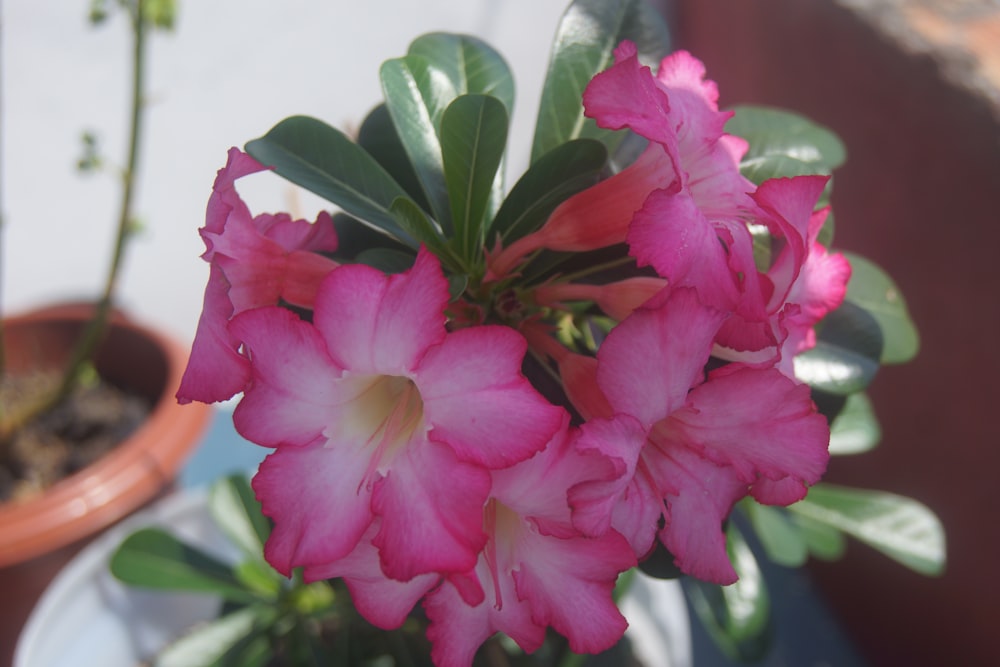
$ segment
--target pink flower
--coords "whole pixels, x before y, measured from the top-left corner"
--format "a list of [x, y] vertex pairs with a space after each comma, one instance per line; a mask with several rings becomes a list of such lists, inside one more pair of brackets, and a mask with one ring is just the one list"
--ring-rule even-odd
[[450, 295], [437, 259], [422, 249], [411, 271], [389, 277], [365, 265], [346, 265], [329, 274], [318, 290], [312, 324], [279, 307], [260, 308], [236, 315], [228, 330], [244, 345], [251, 367], [251, 380], [233, 417], [237, 428], [247, 439], [277, 449], [262, 464], [253, 484], [266, 514], [276, 521], [265, 556], [280, 572], [329, 566], [353, 552], [377, 518], [380, 526], [370, 541], [379, 551], [383, 573], [402, 582], [429, 572], [465, 572], [473, 567], [487, 538], [482, 528], [482, 509], [490, 489], [489, 469], [511, 466], [537, 453], [560, 427], [564, 411], [546, 402], [519, 372], [527, 343], [516, 331], [495, 325], [446, 332], [444, 311]]
[[627, 542], [613, 530], [593, 538], [584, 537], [573, 527], [566, 494], [570, 487], [584, 480], [608, 477], [615, 473], [608, 460], [601, 456], [576, 452], [570, 432], [562, 431], [544, 451], [514, 467], [493, 472], [493, 488], [484, 514], [488, 539], [473, 570], [462, 575], [449, 577], [442, 586], [427, 596], [424, 604], [431, 623], [427, 633], [433, 644], [432, 658], [438, 667], [468, 667], [481, 643], [498, 631], [505, 633], [530, 653], [541, 647], [548, 625], [566, 637], [574, 653], [595, 653], [611, 647], [622, 635], [627, 625], [611, 597], [617, 575], [636, 563]]
[[337, 239], [329, 213], [321, 213], [314, 224], [301, 220], [294, 220], [286, 214], [253, 216], [234, 188], [237, 178], [266, 169], [252, 158], [233, 147], [229, 152], [227, 164], [218, 173], [207, 208], [206, 224], [200, 231], [207, 248], [202, 257], [211, 264], [203, 307], [189, 361], [177, 395], [181, 404], [195, 400], [208, 403], [228, 399], [243, 389], [249, 377], [248, 361], [238, 352], [239, 342], [226, 329], [227, 322], [237, 313], [263, 305], [277, 305], [281, 300], [297, 306], [311, 308], [319, 281], [337, 265], [317, 252], [337, 249]]
[[842, 303], [850, 275], [850, 265], [842, 255], [830, 253], [816, 240], [829, 209], [813, 210], [829, 178], [822, 176], [801, 176], [793, 178], [771, 179], [762, 183], [751, 196], [756, 204], [756, 220], [770, 230], [776, 254], [767, 272], [760, 275], [760, 284], [767, 287], [762, 293], [762, 301], [753, 308], [742, 307], [723, 326], [717, 338], [716, 355], [731, 360], [765, 366], [775, 365], [789, 377], [794, 377], [793, 362], [795, 354], [815, 346], [814, 325]]
[[[653, 307], [640, 308], [611, 332], [598, 351], [597, 381], [616, 415], [609, 420], [595, 420], [585, 428], [579, 447], [618, 459], [625, 474], [617, 481], [583, 483], [570, 491], [578, 527], [593, 535], [611, 526], [627, 536], [640, 557], [650, 550], [660, 514], [666, 522], [658, 535], [685, 573], [724, 585], [737, 579], [726, 554], [722, 523], [738, 500], [749, 494], [762, 503], [786, 505], [802, 498], [825, 470], [829, 433], [825, 418], [816, 412], [807, 388], [772, 369], [755, 369], [734, 364], [706, 374], [704, 368], [718, 330], [727, 315], [701, 303], [693, 289], [678, 289]], [[608, 494], [617, 494], [621, 505], [609, 506]]]

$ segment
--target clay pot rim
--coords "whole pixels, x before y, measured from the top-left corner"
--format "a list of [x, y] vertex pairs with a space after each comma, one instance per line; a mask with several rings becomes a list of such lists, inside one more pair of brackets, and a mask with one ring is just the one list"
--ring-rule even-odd
[[[146, 421], [126, 440], [92, 464], [58, 482], [38, 497], [22, 502], [0, 503], [0, 567], [16, 564], [53, 551], [99, 532], [157, 497], [170, 485], [207, 428], [212, 412], [211, 406], [198, 403], [179, 406], [174, 396], [187, 361], [188, 348], [166, 335], [115, 312], [111, 326], [130, 329], [149, 340], [163, 351], [167, 364], [166, 385]], [[92, 311], [92, 304], [69, 302], [5, 318], [5, 325], [50, 321], [86, 321]]]

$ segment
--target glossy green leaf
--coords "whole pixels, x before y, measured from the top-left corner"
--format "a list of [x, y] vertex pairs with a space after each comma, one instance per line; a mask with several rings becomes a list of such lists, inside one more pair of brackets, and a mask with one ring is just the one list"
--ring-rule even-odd
[[491, 95], [503, 103], [509, 116], [513, 114], [515, 87], [511, 71], [502, 55], [485, 42], [473, 36], [438, 32], [423, 35], [412, 42], [407, 54], [423, 57], [433, 66], [445, 74], [451, 82], [456, 95], [471, 94]]
[[240, 473], [220, 479], [210, 487], [208, 506], [215, 523], [231, 542], [241, 549], [245, 555], [252, 558], [261, 559], [264, 544], [272, 531], [268, 520], [261, 512], [261, 507], [246, 477]]
[[878, 369], [882, 346], [881, 330], [871, 315], [864, 310], [846, 301], [836, 310], [826, 316], [818, 333], [816, 346], [796, 356], [794, 360], [795, 375], [800, 380], [820, 390], [838, 395], [847, 395], [863, 390], [873, 379]]
[[[513, 76], [508, 65], [500, 53], [485, 42], [473, 36], [444, 33], [431, 33], [418, 38], [409, 46], [409, 54], [425, 57], [448, 77], [454, 87], [455, 95], [476, 94], [488, 95], [502, 102], [506, 110], [508, 118], [512, 117], [515, 100], [515, 89]], [[504, 193], [504, 170], [501, 166], [497, 171], [487, 208], [487, 216], [491, 217], [498, 209]]]
[[357, 143], [371, 155], [420, 207], [429, 212], [430, 208], [418, 179], [387, 108], [383, 103], [373, 109], [364, 120], [358, 132]]
[[791, 511], [850, 534], [917, 572], [928, 575], [940, 575], [943, 571], [946, 559], [945, 534], [939, 519], [925, 506], [912, 499], [885, 492], [847, 488], [828, 484], [819, 484], [811, 488], [806, 499], [789, 507]]
[[806, 562], [808, 555], [806, 542], [799, 529], [782, 509], [763, 505], [748, 499], [743, 505], [769, 559], [777, 564], [787, 567], [799, 567]]
[[499, 234], [507, 245], [519, 238], [537, 230], [560, 204], [571, 196], [597, 183], [608, 158], [607, 150], [603, 144], [593, 139], [574, 139], [550, 151], [534, 162], [513, 187], [497, 213], [489, 230], [490, 234]]
[[789, 512], [788, 515], [798, 528], [800, 534], [804, 540], [810, 555], [826, 561], [832, 561], [840, 559], [846, 550], [846, 538], [843, 532], [831, 526], [813, 520], [801, 514]]
[[155, 659], [153, 667], [254, 667], [268, 664], [267, 660], [273, 656], [265, 631], [274, 621], [275, 609], [264, 606], [244, 607], [196, 627], [192, 631], [169, 644]]
[[256, 593], [262, 598], [275, 600], [279, 597], [284, 584], [288, 580], [265, 561], [262, 552], [237, 564], [233, 568], [233, 573], [243, 586]]
[[416, 203], [407, 198], [399, 198], [392, 203], [390, 211], [397, 221], [399, 225], [411, 235], [425, 245], [443, 260], [447, 260], [448, 253], [442, 230]]
[[740, 533], [730, 524], [727, 534], [727, 550], [739, 578], [737, 582], [727, 587], [691, 579], [683, 580], [691, 604], [706, 630], [722, 651], [732, 659], [744, 661], [758, 660], [766, 654], [771, 640], [770, 603], [765, 581], [753, 554]]
[[625, 38], [636, 43], [641, 63], [655, 68], [670, 49], [668, 30], [660, 12], [646, 0], [576, 0], [567, 9], [558, 27], [543, 88], [532, 149], [532, 163], [562, 143], [580, 137], [598, 138], [613, 150], [625, 138], [625, 133], [615, 133], [598, 128], [594, 121], [583, 116], [582, 94], [590, 80], [613, 63], [613, 51]]
[[441, 123], [441, 143], [446, 181], [451, 205], [451, 216], [457, 253], [471, 263], [480, 255], [484, 240], [485, 224], [484, 220], [497, 172], [505, 150], [508, 125], [508, 114], [503, 104], [496, 98], [485, 95], [472, 94], [459, 96], [444, 112]]
[[885, 342], [881, 358], [882, 363], [889, 364], [903, 363], [915, 357], [919, 350], [919, 334], [910, 317], [902, 293], [889, 275], [874, 263], [858, 254], [844, 252], [852, 267], [852, 275], [845, 300], [866, 310], [874, 317], [882, 332]]
[[858, 393], [849, 395], [843, 408], [831, 424], [831, 435], [829, 451], [831, 455], [846, 455], [862, 453], [870, 450], [876, 446], [881, 438], [881, 430], [870, 400], [865, 393]]
[[389, 211], [390, 205], [396, 198], [406, 196], [405, 191], [367, 152], [338, 130], [318, 120], [301, 115], [282, 120], [265, 135], [246, 144], [246, 151], [264, 165], [273, 167], [278, 174], [290, 181], [338, 205], [346, 212], [404, 243], [417, 247], [416, 242], [399, 228]]
[[[787, 178], [806, 175], [829, 175], [829, 170], [824, 165], [813, 162], [808, 162], [783, 154], [765, 154], [742, 160], [740, 164], [740, 171], [747, 178], [758, 185], [764, 181], [773, 178]], [[830, 183], [819, 201], [820, 206], [829, 201], [829, 193]]]
[[447, 106], [456, 97], [456, 90], [446, 74], [433, 66], [422, 56], [411, 55], [385, 61], [380, 69], [380, 77], [388, 111], [434, 216], [446, 230], [450, 230], [449, 203], [438, 131], [439, 121]]
[[387, 274], [401, 273], [410, 269], [414, 262], [416, 256], [391, 249], [381, 248], [373, 248], [359, 253], [355, 259], [357, 263], [366, 265], [377, 269]]
[[247, 602], [255, 600], [256, 596], [242, 585], [230, 566], [202, 551], [179, 540], [172, 535], [159, 528], [145, 528], [134, 533], [125, 539], [113, 555], [110, 564], [111, 573], [124, 583], [135, 586], [165, 590], [189, 591], [220, 595], [232, 601]]
[[749, 142], [750, 147], [743, 159], [743, 163], [753, 163], [756, 159], [767, 156], [782, 156], [804, 163], [814, 165], [814, 173], [829, 173], [846, 161], [846, 150], [842, 142], [833, 132], [803, 116], [790, 111], [759, 106], [736, 106], [735, 114], [726, 125], [726, 132], [742, 137]]

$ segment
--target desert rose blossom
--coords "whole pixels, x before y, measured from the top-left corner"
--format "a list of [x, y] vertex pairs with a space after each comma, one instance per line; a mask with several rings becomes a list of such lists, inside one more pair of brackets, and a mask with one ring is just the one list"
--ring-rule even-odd
[[[824, 472], [828, 456], [829, 431], [825, 418], [817, 412], [806, 387], [771, 369], [760, 369], [734, 364], [706, 373], [705, 368], [716, 334], [727, 314], [701, 303], [695, 290], [678, 288], [658, 302], [637, 310], [611, 332], [597, 353], [596, 382], [609, 403], [614, 416], [585, 425], [581, 446], [618, 459], [624, 472], [619, 481], [582, 483], [569, 492], [578, 527], [593, 535], [611, 527], [626, 535], [640, 558], [650, 550], [660, 515], [665, 522], [658, 535], [684, 573], [722, 584], [733, 583], [737, 577], [727, 557], [722, 524], [736, 502], [749, 494], [764, 504], [786, 505], [801, 499]], [[607, 502], [611, 492], [617, 493], [625, 508]]]
[[238, 431], [250, 440], [275, 449], [264, 461], [252, 483], [266, 514], [276, 522], [264, 555], [278, 571], [329, 566], [353, 552], [377, 519], [379, 530], [371, 537], [385, 575], [403, 582], [424, 573], [466, 572], [474, 566], [485, 543], [481, 510], [490, 492], [490, 470], [512, 466], [540, 451], [561, 426], [564, 410], [548, 403], [520, 372], [527, 344], [521, 335], [506, 326], [479, 326], [447, 332], [444, 313], [450, 295], [437, 258], [422, 249], [409, 272], [389, 276], [364, 265], [344, 265], [328, 275], [317, 292], [312, 322], [303, 321], [285, 308], [259, 308], [236, 315], [228, 329], [243, 346], [251, 367], [251, 379], [233, 418]]
[[194, 400], [209, 403], [228, 399], [243, 389], [249, 377], [248, 361], [239, 353], [239, 342], [227, 330], [227, 323], [237, 313], [260, 306], [275, 305], [282, 301], [310, 309], [319, 283], [338, 264], [318, 252], [337, 250], [337, 238], [329, 213], [320, 213], [315, 223], [293, 219], [287, 214], [262, 214], [254, 217], [235, 189], [235, 181], [244, 176], [265, 170], [265, 166], [233, 147], [229, 152], [226, 166], [218, 172], [207, 207], [205, 226], [199, 231], [207, 248], [202, 258], [210, 264], [210, 274], [190, 359], [177, 394], [179, 402], [185, 403]]
[[610, 459], [597, 452], [578, 452], [574, 430], [563, 430], [537, 455], [508, 469], [493, 471], [491, 492], [484, 511], [484, 523], [488, 537], [473, 570], [450, 576], [425, 598], [424, 606], [431, 622], [427, 633], [433, 644], [432, 658], [438, 667], [468, 667], [481, 643], [498, 631], [506, 634], [528, 653], [539, 649], [549, 626], [567, 638], [571, 650], [577, 653], [595, 653], [612, 647], [621, 637], [627, 625], [612, 597], [617, 575], [637, 563], [628, 542], [613, 529], [595, 537], [586, 537], [573, 526], [566, 491], [585, 480], [604, 480], [619, 474]]

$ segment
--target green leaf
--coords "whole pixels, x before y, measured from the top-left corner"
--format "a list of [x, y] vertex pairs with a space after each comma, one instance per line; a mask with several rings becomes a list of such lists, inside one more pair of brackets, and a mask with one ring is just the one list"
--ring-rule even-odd
[[515, 86], [510, 69], [502, 55], [485, 42], [472, 36], [437, 32], [423, 35], [412, 42], [407, 54], [425, 58], [431, 65], [445, 74], [451, 82], [456, 95], [473, 94], [491, 95], [503, 103], [509, 116], [513, 114]]
[[815, 521], [838, 529], [855, 537], [919, 573], [935, 576], [943, 572], [946, 560], [945, 535], [939, 519], [925, 506], [912, 499], [881, 491], [854, 489], [827, 484], [818, 484], [810, 489], [808, 496], [803, 500], [790, 506], [790, 510]]
[[799, 529], [800, 534], [805, 541], [810, 554], [823, 560], [833, 561], [842, 557], [846, 549], [846, 537], [840, 530], [813, 520], [803, 515], [795, 513], [789, 513], [789, 517]]
[[829, 173], [846, 161], [846, 151], [842, 142], [833, 132], [803, 116], [789, 111], [759, 106], [738, 106], [733, 109], [735, 114], [726, 125], [726, 132], [742, 137], [749, 142], [750, 147], [743, 159], [744, 164], [766, 156], [782, 156], [804, 163], [814, 165], [814, 173]]
[[852, 273], [845, 300], [866, 310], [873, 316], [882, 332], [885, 342], [881, 358], [882, 363], [889, 364], [905, 363], [915, 357], [919, 350], [919, 336], [916, 328], [909, 315], [903, 295], [890, 276], [874, 263], [857, 254], [845, 252], [844, 254], [851, 263]]
[[763, 505], [749, 499], [743, 504], [754, 528], [769, 559], [777, 564], [787, 567], [799, 567], [806, 562], [808, 555], [806, 542], [798, 528], [783, 510]]
[[274, 653], [266, 636], [267, 628], [274, 623], [275, 609], [265, 606], [252, 606], [238, 609], [197, 627], [168, 645], [155, 659], [153, 667], [253, 667], [265, 664]]
[[363, 122], [358, 132], [357, 143], [371, 155], [420, 207], [429, 212], [430, 208], [415, 172], [385, 104], [380, 104], [371, 111]]
[[626, 135], [598, 128], [594, 121], [583, 116], [582, 94], [590, 80], [613, 63], [613, 51], [624, 38], [637, 44], [640, 62], [655, 68], [670, 49], [668, 30], [662, 16], [654, 6], [645, 0], [576, 0], [569, 7], [561, 19], [554, 42], [541, 98], [532, 150], [532, 163], [559, 145], [577, 137], [590, 137], [599, 139], [613, 151]]
[[449, 203], [438, 131], [438, 125], [443, 112], [456, 96], [457, 92], [446, 74], [433, 66], [422, 56], [411, 55], [385, 61], [379, 71], [387, 108], [435, 218], [440, 222], [446, 231], [450, 231]]
[[879, 326], [868, 312], [846, 301], [836, 310], [826, 316], [818, 333], [816, 346], [796, 356], [794, 360], [795, 375], [800, 380], [818, 389], [832, 394], [845, 396], [863, 390], [873, 379], [878, 369], [882, 346], [882, 336]]
[[447, 246], [442, 231], [435, 221], [429, 218], [417, 203], [407, 198], [398, 198], [391, 204], [390, 211], [401, 227], [424, 244], [442, 260], [446, 261], [454, 258]]
[[723, 652], [732, 659], [744, 661], [758, 660], [766, 654], [770, 643], [770, 604], [765, 582], [752, 552], [740, 533], [730, 524], [727, 534], [727, 551], [740, 580], [730, 586], [721, 586], [693, 579], [683, 580], [691, 604], [706, 630]]
[[125, 539], [113, 555], [110, 564], [111, 573], [125, 584], [155, 589], [199, 592], [220, 595], [229, 600], [240, 602], [249, 602], [257, 599], [254, 593], [246, 589], [235, 575], [231, 567], [208, 554], [179, 540], [172, 535], [159, 528], [145, 528], [134, 533]]
[[500, 208], [489, 231], [500, 234], [506, 245], [537, 230], [560, 204], [571, 196], [597, 183], [608, 158], [608, 152], [603, 144], [593, 139], [574, 139], [553, 149], [534, 162], [514, 186]]
[[870, 450], [876, 446], [881, 438], [881, 430], [869, 398], [863, 393], [855, 393], [847, 397], [846, 402], [843, 408], [831, 424], [830, 455], [846, 455], [862, 453]]
[[300, 115], [282, 120], [265, 135], [246, 144], [246, 151], [264, 165], [273, 167], [278, 174], [290, 181], [336, 204], [352, 215], [395, 239], [415, 248], [418, 244], [398, 226], [388, 209], [395, 199], [407, 195], [401, 186], [363, 149], [341, 132], [318, 120]]
[[359, 253], [355, 259], [355, 262], [369, 266], [388, 274], [402, 273], [412, 267], [415, 259], [413, 255], [386, 248], [373, 248]]
[[441, 143], [447, 187], [451, 203], [451, 217], [459, 256], [471, 263], [479, 256], [484, 240], [484, 219], [495, 178], [505, 150], [508, 125], [508, 117], [504, 105], [494, 97], [478, 95], [461, 95], [446, 109], [441, 122]]
[[240, 473], [220, 479], [211, 486], [209, 493], [208, 507], [215, 523], [231, 542], [241, 549], [246, 556], [257, 559], [262, 559], [263, 547], [271, 532], [271, 527], [267, 518], [263, 516], [260, 505], [246, 477]]

